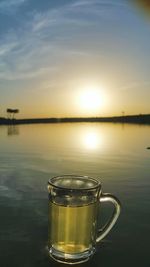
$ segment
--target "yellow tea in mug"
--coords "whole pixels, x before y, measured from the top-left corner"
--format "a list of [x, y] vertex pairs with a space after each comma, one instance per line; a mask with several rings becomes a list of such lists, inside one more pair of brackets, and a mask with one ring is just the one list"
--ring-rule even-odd
[[65, 253], [79, 253], [87, 250], [94, 245], [96, 239], [97, 217], [98, 202], [82, 206], [64, 206], [49, 202], [49, 242], [51, 246], [55, 249]]

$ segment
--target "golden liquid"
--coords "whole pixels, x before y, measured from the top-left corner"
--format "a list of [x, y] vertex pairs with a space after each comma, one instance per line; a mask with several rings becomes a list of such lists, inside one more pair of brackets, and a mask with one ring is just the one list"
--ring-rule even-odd
[[61, 206], [50, 202], [49, 207], [49, 246], [55, 248], [55, 249], [65, 253], [79, 253], [89, 249], [95, 243], [96, 235], [97, 210], [98, 206], [96, 202], [92, 204], [83, 206]]

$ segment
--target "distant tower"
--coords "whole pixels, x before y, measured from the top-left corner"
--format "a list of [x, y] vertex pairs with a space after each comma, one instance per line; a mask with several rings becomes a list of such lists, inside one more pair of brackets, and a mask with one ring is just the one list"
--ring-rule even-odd
[[126, 116], [125, 115], [125, 112], [123, 110], [122, 112], [122, 117]]

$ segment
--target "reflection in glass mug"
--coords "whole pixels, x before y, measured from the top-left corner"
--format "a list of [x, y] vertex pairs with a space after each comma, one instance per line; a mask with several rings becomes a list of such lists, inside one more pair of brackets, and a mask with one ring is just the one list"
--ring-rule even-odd
[[[107, 235], [117, 220], [120, 213], [120, 204], [117, 198], [110, 194], [103, 194], [101, 190], [101, 183], [95, 179], [85, 176], [80, 176], [66, 175], [64, 176], [54, 177], [50, 179], [48, 183], [49, 197], [49, 224], [48, 247], [49, 253], [52, 258], [59, 262], [73, 264], [85, 262], [95, 253], [97, 243]], [[109, 222], [105, 225], [103, 229], [98, 230], [98, 211], [100, 202], [106, 202], [108, 201], [114, 203], [114, 213]]]

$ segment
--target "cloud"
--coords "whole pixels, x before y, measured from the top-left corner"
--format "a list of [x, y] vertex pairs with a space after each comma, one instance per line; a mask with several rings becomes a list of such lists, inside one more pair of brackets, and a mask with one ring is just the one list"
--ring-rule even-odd
[[41, 76], [48, 73], [49, 74], [55, 71], [55, 68], [49, 67], [51, 68], [42, 68], [38, 67], [40, 68], [30, 71], [17, 72], [13, 72], [9, 70], [7, 70], [5, 71], [0, 73], [0, 79], [2, 79], [10, 81], [16, 80], [29, 79]]
[[119, 89], [123, 91], [130, 90], [135, 90], [139, 88], [143, 88], [144, 86], [144, 88], [148, 87], [149, 90], [150, 85], [150, 81], [143, 81], [145, 82], [137, 81], [132, 81], [134, 82], [130, 82], [130, 83], [119, 88]]
[[77, 1], [71, 4], [72, 7], [82, 7], [91, 6], [95, 5], [103, 7], [101, 6], [113, 7], [111, 6], [117, 7], [115, 6], [119, 7], [123, 7], [127, 6], [125, 2], [121, 2], [116, 0], [115, 2], [115, 0], [111, 1], [103, 0], [81, 0]]
[[12, 42], [10, 43], [8, 43], [0, 45], [0, 57], [4, 56], [14, 49], [16, 47], [16, 43]]
[[[97, 16], [98, 18], [106, 16], [107, 19], [108, 8], [109, 9], [110, 9], [118, 7], [122, 7], [123, 8], [128, 6], [124, 3], [120, 3], [119, 1], [110, 1], [104, 0], [106, 1], [96, 0], [79, 0], [60, 7], [51, 9], [44, 13], [35, 13], [33, 19], [33, 23], [32, 27], [33, 31], [39, 31], [45, 28], [52, 27], [67, 25], [81, 26], [85, 26], [92, 25]], [[95, 15], [96, 17], [93, 17], [93, 21], [88, 19], [90, 15], [94, 16]], [[84, 13], [84, 17], [82, 16]]]
[[[1, 64], [0, 67], [1, 71], [0, 78], [5, 80], [26, 79], [38, 78], [40, 76], [49, 75], [49, 79], [53, 72], [58, 70], [59, 66], [62, 62], [67, 60], [67, 57], [86, 57], [90, 51], [85, 51], [85, 46], [78, 45], [79, 41], [85, 43], [84, 37], [86, 33], [89, 39], [88, 29], [93, 33], [94, 29], [93, 25], [97, 23], [97, 19], [99, 20], [106, 16], [108, 12], [107, 8], [115, 2], [111, 1], [99, 1], [95, 0], [91, 1], [85, 0], [80, 0], [55, 8], [49, 9], [43, 13], [39, 12], [29, 13], [28, 20], [23, 20], [19, 30], [15, 29], [8, 32], [0, 42], [0, 60]], [[3, 0], [0, 4], [0, 10], [15, 8], [19, 7], [29, 0], [13, 0], [5, 1]], [[96, 35], [100, 36], [102, 31], [99, 31]], [[92, 16], [92, 20], [89, 20], [89, 16]]]
[[[78, 27], [87, 26], [93, 23], [86, 18], [86, 15], [83, 19], [82, 17], [78, 12], [78, 6], [79, 6], [76, 2], [76, 6], [75, 4], [71, 4], [69, 3], [68, 5], [64, 5], [63, 7], [54, 8], [47, 11], [48, 12], [40, 13], [34, 13], [32, 24], [31, 24], [33, 32], [37, 32], [45, 29], [49, 29], [49, 31], [53, 28], [61, 27], [70, 25], [70, 27], [73, 26], [73, 25]], [[89, 9], [85, 11], [87, 12], [85, 13], [89, 14], [90, 10], [91, 3], [89, 1], [85, 1], [88, 3], [85, 7]], [[80, 9], [80, 13], [81, 13], [85, 10], [83, 6]], [[93, 7], [94, 9], [94, 0], [92, 5]]]
[[89, 5], [87, 6], [95, 4], [99, 1], [92, 0], [94, 1], [84, 0], [81, 0], [77, 1], [71, 4], [72, 7], [79, 7], [86, 6]]
[[[17, 80], [24, 79], [39, 78], [43, 75], [49, 75], [56, 70], [55, 64], [51, 64], [52, 62], [52, 56], [51, 55], [53, 51], [54, 55], [58, 49], [49, 44], [42, 42], [33, 36], [30, 36], [29, 32], [23, 32], [24, 36], [20, 38], [18, 35], [8, 38], [0, 45], [0, 79], [7, 80]], [[50, 56], [51, 58], [51, 63], [50, 60]]]
[[18, 8], [23, 4], [29, 0], [2, 0], [0, 3], [0, 12], [11, 12], [15, 9]]

